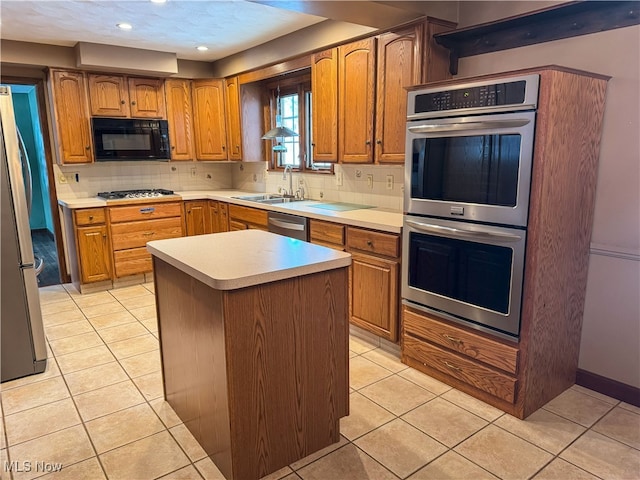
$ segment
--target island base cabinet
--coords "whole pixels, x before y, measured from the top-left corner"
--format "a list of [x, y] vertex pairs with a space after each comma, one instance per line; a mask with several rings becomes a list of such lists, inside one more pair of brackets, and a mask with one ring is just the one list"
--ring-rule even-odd
[[340, 268], [235, 290], [216, 290], [153, 256], [165, 398], [227, 479], [258, 479], [329, 445], [339, 441], [339, 418], [348, 415], [348, 267]]

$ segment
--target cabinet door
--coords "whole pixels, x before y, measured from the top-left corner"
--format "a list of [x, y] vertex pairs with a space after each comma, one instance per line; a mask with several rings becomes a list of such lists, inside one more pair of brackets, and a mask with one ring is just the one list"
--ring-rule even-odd
[[164, 88], [164, 82], [162, 79], [150, 78], [142, 78], [132, 77], [128, 78], [131, 116], [145, 118], [165, 118]]
[[313, 160], [317, 162], [338, 162], [338, 48], [333, 49], [313, 54], [311, 67], [312, 77], [313, 106], [312, 113], [312, 150]]
[[165, 83], [167, 103], [167, 117], [169, 129], [169, 135], [171, 146], [171, 160], [192, 160], [195, 158], [194, 153], [192, 100], [191, 91], [191, 80], [168, 79]]
[[226, 95], [226, 109], [227, 131], [227, 144], [229, 149], [228, 156], [229, 160], [242, 160], [243, 156], [242, 145], [242, 119], [240, 97], [240, 87], [238, 77], [233, 77], [225, 79]]
[[54, 107], [54, 113], [56, 120], [56, 134], [58, 146], [58, 157], [60, 162], [65, 164], [76, 163], [91, 163], [93, 159], [89, 110], [86, 92], [86, 78], [84, 73], [67, 71], [53, 70], [52, 75], [52, 80], [51, 84]]
[[350, 300], [350, 312], [351, 322], [380, 336], [395, 342], [397, 339], [399, 266], [398, 262], [352, 252]]
[[209, 222], [208, 201], [185, 201], [186, 223], [186, 230], [187, 236], [199, 235], [207, 233], [210, 231]]
[[224, 81], [220, 79], [193, 80], [193, 103], [196, 159], [201, 160], [227, 160], [227, 140], [224, 107]]
[[373, 141], [375, 78], [375, 37], [339, 46], [338, 90], [339, 94], [339, 115], [338, 120], [339, 156], [341, 163], [364, 163], [373, 162]]
[[377, 163], [404, 163], [405, 155], [405, 139], [407, 94], [405, 87], [420, 83], [421, 76], [420, 63], [420, 41], [422, 33], [422, 24], [401, 31], [386, 33], [379, 36], [377, 52], [376, 113], [375, 144], [375, 159]]
[[111, 271], [110, 248], [108, 243], [107, 230], [106, 224], [100, 226], [84, 227], [80, 227], [76, 229], [77, 234], [78, 256], [80, 267], [81, 283], [90, 283], [111, 279]]
[[128, 89], [125, 77], [114, 75], [102, 75], [88, 74], [91, 115], [96, 116], [119, 117], [128, 117], [130, 114]]

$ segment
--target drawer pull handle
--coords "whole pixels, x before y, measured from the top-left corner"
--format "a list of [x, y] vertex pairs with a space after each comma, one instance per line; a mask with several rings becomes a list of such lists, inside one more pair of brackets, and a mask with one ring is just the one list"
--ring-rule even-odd
[[155, 210], [155, 208], [153, 207], [145, 207], [147, 208], [143, 208], [139, 209], [140, 213], [143, 214], [150, 214], [154, 212]]
[[151, 236], [155, 234], [155, 232], [146, 232], [142, 234], [145, 236]]
[[373, 242], [371, 240], [367, 240], [367, 246], [372, 247], [373, 247]]
[[91, 221], [95, 218], [93, 217], [95, 216], [91, 215], [88, 217], [90, 222]]
[[458, 367], [446, 361], [444, 362], [447, 367], [453, 370], [459, 371], [462, 370]]
[[442, 336], [451, 342], [459, 344], [463, 343], [462, 342], [462, 340], [447, 334], [442, 334]]

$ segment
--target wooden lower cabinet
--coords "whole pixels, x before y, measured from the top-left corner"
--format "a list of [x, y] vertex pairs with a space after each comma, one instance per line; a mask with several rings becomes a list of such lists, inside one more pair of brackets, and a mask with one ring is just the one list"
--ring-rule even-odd
[[211, 227], [208, 201], [202, 200], [184, 201], [185, 213], [185, 228], [187, 236], [200, 235], [208, 233], [211, 233]]
[[114, 265], [114, 277], [118, 278], [151, 272], [152, 270], [151, 255], [146, 251], [146, 243], [150, 241], [184, 236], [184, 230], [183, 207], [182, 202], [171, 201], [164, 203], [141, 203], [136, 205], [116, 206], [108, 207]]
[[339, 250], [345, 250], [345, 238], [346, 226], [339, 224], [314, 219], [310, 219], [309, 223], [310, 235], [309, 234], [310, 242]]
[[229, 231], [229, 226], [228, 211], [229, 205], [224, 202], [209, 200], [209, 217], [210, 233], [216, 233]]
[[98, 226], [93, 226], [77, 227], [76, 234], [79, 266], [81, 283], [90, 283], [108, 280], [111, 278], [111, 270], [110, 251], [107, 230], [107, 226], [103, 224]]
[[228, 205], [229, 231], [249, 229], [257, 229], [267, 231], [268, 229], [268, 214], [266, 210], [230, 204]]

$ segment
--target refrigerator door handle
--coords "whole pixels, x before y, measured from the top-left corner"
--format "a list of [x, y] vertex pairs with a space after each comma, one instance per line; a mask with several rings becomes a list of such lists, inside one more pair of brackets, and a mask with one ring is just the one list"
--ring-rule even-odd
[[27, 151], [20, 131], [16, 126], [18, 137], [20, 156], [21, 161], [22, 165], [22, 170], [25, 183], [25, 192], [27, 204], [27, 211], [30, 217], [32, 206], [33, 197], [32, 180], [32, 173], [29, 160]]

